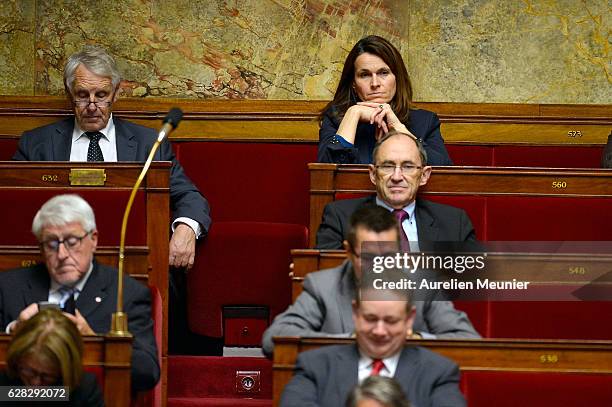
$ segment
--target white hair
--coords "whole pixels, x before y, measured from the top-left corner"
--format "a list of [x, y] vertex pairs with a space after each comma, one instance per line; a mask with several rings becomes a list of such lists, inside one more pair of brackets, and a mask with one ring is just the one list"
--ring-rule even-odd
[[81, 64], [94, 74], [105, 77], [110, 77], [112, 82], [113, 89], [116, 89], [121, 80], [121, 76], [113, 57], [102, 48], [98, 46], [91, 45], [87, 45], [79, 52], [72, 54], [68, 59], [64, 68], [64, 83], [69, 92], [72, 93], [76, 70]]
[[76, 222], [80, 223], [85, 231], [90, 232], [96, 229], [95, 215], [90, 205], [81, 197], [75, 194], [66, 194], [56, 196], [47, 201], [39, 210], [35, 216], [32, 225], [32, 233], [40, 240], [43, 227], [52, 226], [63, 226], [69, 223]]

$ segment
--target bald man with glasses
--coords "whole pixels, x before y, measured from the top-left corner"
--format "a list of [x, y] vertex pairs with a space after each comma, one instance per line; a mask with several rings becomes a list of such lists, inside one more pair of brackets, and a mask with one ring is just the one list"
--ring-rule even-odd
[[365, 198], [350, 199], [334, 201], [326, 205], [317, 234], [316, 249], [341, 249], [348, 230], [350, 216], [361, 206], [372, 204], [384, 207], [394, 214], [401, 226], [400, 231], [401, 240], [409, 241], [411, 249], [418, 252], [424, 242], [476, 242], [475, 231], [466, 212], [458, 208], [417, 198], [418, 189], [427, 183], [431, 175], [432, 167], [427, 165], [427, 155], [421, 143], [411, 135], [395, 131], [391, 131], [378, 142], [373, 151], [373, 164], [369, 165], [370, 180], [376, 186], [376, 194]]

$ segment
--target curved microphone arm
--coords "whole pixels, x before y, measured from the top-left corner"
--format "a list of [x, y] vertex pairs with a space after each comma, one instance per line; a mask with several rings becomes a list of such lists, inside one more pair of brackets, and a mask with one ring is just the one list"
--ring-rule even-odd
[[123, 311], [123, 284], [125, 240], [129, 215], [138, 189], [143, 181], [158, 148], [161, 143], [171, 131], [175, 129], [182, 117], [182, 111], [177, 108], [172, 108], [164, 120], [164, 123], [152, 148], [141, 172], [132, 190], [127, 204], [124, 213], [121, 230], [119, 251], [118, 270], [117, 303], [116, 311], [112, 317], [110, 336], [131, 336], [128, 330], [128, 320], [127, 315]]

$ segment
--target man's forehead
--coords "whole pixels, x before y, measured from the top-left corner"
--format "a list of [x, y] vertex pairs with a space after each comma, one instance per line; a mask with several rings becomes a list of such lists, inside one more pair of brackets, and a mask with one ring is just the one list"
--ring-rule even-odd
[[393, 242], [397, 241], [398, 234], [398, 230], [395, 228], [391, 228], [385, 231], [377, 232], [368, 229], [362, 226], [358, 226], [356, 233], [356, 240], [358, 244], [362, 244], [366, 242]]
[[78, 222], [71, 222], [66, 224], [60, 225], [44, 225], [41, 230], [41, 235], [60, 235], [78, 232], [82, 233], [84, 230], [83, 226]]
[[359, 308], [361, 313], [367, 316], [376, 316], [380, 318], [393, 317], [404, 317], [406, 314], [406, 301], [395, 299], [398, 297], [392, 298], [395, 296], [379, 292], [379, 290], [366, 290], [361, 296], [365, 299], [360, 302], [360, 306]]
[[107, 76], [102, 76], [98, 75], [91, 71], [86, 67], [80, 63], [75, 72], [74, 84], [75, 88], [106, 87], [112, 87], [112, 78]]
[[377, 162], [392, 161], [400, 163], [407, 161], [413, 161], [419, 158], [419, 152], [414, 140], [412, 140], [409, 136], [403, 135], [395, 135], [386, 140], [379, 148], [377, 156]]

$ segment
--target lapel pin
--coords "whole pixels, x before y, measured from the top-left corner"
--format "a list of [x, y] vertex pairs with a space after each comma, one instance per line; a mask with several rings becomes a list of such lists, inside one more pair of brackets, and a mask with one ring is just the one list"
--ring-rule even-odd
[[100, 303], [102, 300], [100, 297], [95, 297], [95, 302]]

